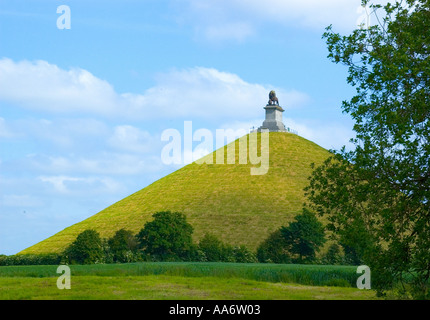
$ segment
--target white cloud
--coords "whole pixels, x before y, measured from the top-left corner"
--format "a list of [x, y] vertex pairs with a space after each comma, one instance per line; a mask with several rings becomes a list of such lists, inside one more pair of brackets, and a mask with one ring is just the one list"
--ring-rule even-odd
[[[363, 14], [359, 9], [361, 6], [361, 0], [328, 0], [324, 1], [316, 0], [304, 0], [300, 1], [292, 0], [268, 0], [264, 1], [256, 0], [208, 0], [204, 1], [198, 0], [179, 0], [183, 7], [188, 9], [184, 14], [196, 30], [219, 30], [219, 37], [215, 40], [220, 40], [223, 34], [226, 40], [231, 39], [228, 33], [223, 33], [224, 26], [238, 22], [239, 25], [245, 25], [254, 32], [249, 32], [243, 35], [240, 39], [241, 40], [256, 33], [256, 28], [261, 27], [265, 24], [275, 23], [279, 26], [298, 27], [312, 29], [320, 31], [332, 23], [336, 30], [351, 30], [357, 27], [357, 22]], [[384, 0], [373, 2], [384, 4], [388, 2]]]
[[62, 176], [53, 176], [47, 177], [43, 176], [38, 178], [44, 182], [48, 182], [52, 184], [54, 187], [56, 191], [63, 193], [68, 191], [66, 187], [65, 182], [69, 182], [84, 181], [84, 179], [82, 178], [78, 178]]
[[353, 147], [348, 141], [354, 136], [354, 132], [349, 127], [340, 125], [339, 123], [323, 123], [311, 124], [307, 121], [301, 120], [294, 120], [287, 117], [284, 121], [285, 125], [291, 129], [297, 131], [298, 135], [299, 135], [317, 144], [326, 149], [333, 149], [340, 150], [341, 146]]
[[38, 178], [43, 182], [51, 183], [57, 193], [68, 193], [72, 191], [78, 192], [84, 189], [86, 193], [87, 191], [93, 189], [101, 189], [103, 192], [114, 193], [118, 192], [121, 187], [119, 183], [112, 179], [107, 177], [91, 177], [87, 178], [75, 177], [61, 175], [57, 176], [42, 176]]
[[264, 1], [250, 0], [245, 1], [239, 0], [232, 1], [243, 10], [255, 15], [261, 16], [268, 20], [279, 23], [279, 24], [300, 26], [304, 27], [321, 29], [331, 24], [344, 28], [353, 28], [357, 17], [356, 9], [361, 5], [361, 0], [346, 1], [344, 0], [328, 0], [324, 1], [316, 0], [304, 0], [300, 1], [286, 0], [268, 0]]
[[[235, 74], [224, 72], [211, 68], [198, 67], [157, 74], [157, 84], [141, 94], [128, 93], [122, 94], [117, 93], [109, 83], [96, 77], [86, 70], [79, 69], [63, 70], [45, 61], [30, 62], [26, 61], [16, 62], [9, 59], [1, 59], [0, 64], [0, 100], [6, 100], [29, 109], [68, 114], [94, 114], [123, 119], [135, 119], [175, 118], [180, 117], [208, 119], [256, 117], [261, 113], [261, 106], [267, 102], [267, 95], [270, 90], [275, 89], [281, 102], [288, 107], [296, 107], [304, 104], [309, 100], [308, 96], [304, 93], [293, 90], [288, 91], [268, 85], [248, 83]], [[44, 125], [49, 126], [49, 122]]]
[[41, 61], [31, 62], [27, 61], [15, 62], [6, 58], [0, 59], [0, 99], [21, 104], [31, 109], [60, 113], [69, 112], [94, 112], [102, 114], [112, 114], [115, 110], [120, 98], [109, 83], [94, 76], [89, 72], [85, 70], [77, 68], [73, 68], [68, 71], [63, 70], [56, 66], [45, 61]]
[[235, 74], [224, 72], [211, 68], [197, 67], [178, 71], [174, 70], [168, 73], [158, 75], [158, 85], [146, 91], [145, 96], [153, 102], [153, 106], [158, 109], [164, 108], [173, 117], [194, 117], [208, 119], [242, 118], [257, 117], [261, 112], [261, 108], [267, 103], [269, 90], [275, 89], [280, 100], [283, 104], [293, 107], [305, 104], [309, 99], [306, 94], [294, 90], [288, 91], [278, 88], [274, 88], [269, 85], [253, 84], [245, 81]]
[[147, 152], [151, 150], [151, 141], [155, 140], [147, 131], [143, 131], [137, 128], [130, 125], [121, 125], [115, 127], [113, 135], [108, 140], [109, 145], [117, 149], [127, 151], [140, 153]]
[[69, 174], [102, 175], [115, 175], [122, 176], [156, 172], [163, 169], [160, 158], [160, 154], [155, 149], [153, 154], [142, 156], [136, 154], [105, 152], [101, 152], [91, 156], [79, 155], [71, 155], [51, 156], [37, 155], [28, 160], [31, 162], [25, 164], [33, 170], [50, 174], [56, 173], [61, 174], [65, 173]]
[[101, 121], [93, 119], [77, 118], [62, 118], [58, 119], [22, 119], [10, 121], [10, 126], [15, 132], [19, 132], [19, 137], [23, 139], [32, 139], [45, 146], [53, 145], [57, 149], [69, 150], [72, 149], [76, 150], [81, 148], [92, 148], [91, 143], [95, 144], [104, 139], [109, 133], [109, 129], [107, 125]]
[[209, 41], [218, 42], [228, 40], [232, 40], [236, 42], [243, 42], [247, 38], [254, 35], [255, 31], [252, 25], [248, 23], [242, 22], [233, 22], [220, 25], [210, 25], [197, 32], [202, 33], [203, 37]]

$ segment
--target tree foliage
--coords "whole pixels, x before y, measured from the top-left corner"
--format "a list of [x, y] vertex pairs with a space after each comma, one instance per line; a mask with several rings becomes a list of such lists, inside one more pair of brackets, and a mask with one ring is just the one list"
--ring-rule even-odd
[[69, 263], [85, 264], [102, 263], [104, 258], [104, 254], [102, 244], [102, 240], [98, 232], [90, 229], [91, 230], [86, 230], [79, 234], [76, 239], [65, 251], [65, 255]]
[[343, 263], [345, 263], [345, 258], [343, 255], [342, 257], [341, 248], [337, 243], [332, 243], [329, 247], [323, 259], [323, 262], [330, 265], [337, 265]]
[[228, 244], [223, 243], [222, 241], [212, 234], [208, 233], [199, 241], [198, 246], [198, 250], [200, 250], [205, 257], [205, 261], [212, 262], [229, 262], [248, 263], [257, 262], [257, 259], [253, 252], [244, 246], [232, 246]]
[[198, 249], [202, 251], [205, 256], [206, 261], [210, 262], [227, 261], [228, 257], [227, 257], [224, 243], [212, 234], [205, 234], [203, 238], [199, 240]]
[[233, 252], [234, 262], [241, 263], [254, 263], [258, 262], [258, 261], [254, 253], [245, 246], [244, 245], [240, 245], [238, 246], [234, 246], [233, 248]]
[[[372, 270], [372, 285], [381, 293], [400, 282], [403, 292], [411, 292], [416, 297], [429, 297], [428, 284], [430, 273], [430, 146], [430, 1], [407, 0], [385, 5], [370, 5], [373, 11], [373, 19], [378, 22], [368, 28], [355, 29], [350, 35], [342, 36], [332, 31], [331, 25], [324, 34], [329, 52], [328, 57], [335, 63], [347, 65], [349, 73], [346, 81], [356, 89], [356, 94], [348, 101], [342, 103], [343, 111], [351, 115], [355, 122], [354, 129], [356, 136], [352, 141], [355, 149], [348, 151], [344, 148], [337, 152], [320, 167], [316, 168], [306, 191], [311, 207], [321, 214], [327, 216], [330, 222], [329, 227], [344, 244], [354, 249], [357, 254]], [[367, 5], [369, 1], [363, 1], [363, 5]]]
[[325, 234], [324, 225], [317, 219], [316, 215], [304, 207], [303, 212], [295, 216], [294, 221], [290, 222], [288, 226], [284, 226], [272, 233], [258, 246], [256, 256], [259, 262], [284, 263], [308, 263], [315, 262], [316, 253], [325, 242]]
[[280, 231], [284, 239], [284, 242], [293, 259], [293, 262], [302, 263], [306, 263], [314, 261], [316, 253], [325, 242], [325, 233], [323, 224], [318, 220], [315, 214], [305, 208], [304, 208], [302, 214], [295, 216], [294, 220], [286, 227], [281, 227]]
[[259, 262], [266, 263], [291, 263], [291, 254], [287, 250], [287, 246], [284, 238], [280, 230], [280, 228], [269, 235], [267, 239], [262, 242], [257, 249], [257, 258]]
[[136, 238], [131, 231], [124, 229], [119, 229], [115, 234], [115, 235], [108, 239], [107, 244], [108, 244], [109, 252], [112, 254], [114, 262], [130, 262], [133, 260], [135, 252], [137, 251], [138, 243]]
[[153, 214], [153, 220], [145, 224], [143, 229], [138, 233], [137, 237], [141, 247], [145, 254], [152, 256], [158, 260], [189, 260], [191, 257], [195, 250], [192, 240], [193, 227], [186, 221], [186, 217], [183, 213], [166, 211]]

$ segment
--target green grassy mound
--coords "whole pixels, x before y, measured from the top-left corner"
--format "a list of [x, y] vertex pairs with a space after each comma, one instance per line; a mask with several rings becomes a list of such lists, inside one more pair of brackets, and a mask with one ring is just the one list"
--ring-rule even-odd
[[[250, 169], [260, 165], [246, 164], [239, 164], [239, 143], [236, 139], [236, 164], [190, 164], [170, 174], [139, 191], [121, 200], [87, 219], [71, 226], [47, 239], [20, 252], [24, 254], [33, 254], [61, 252], [73, 241], [79, 233], [87, 229], [95, 229], [104, 237], [111, 237], [118, 229], [125, 228], [137, 233], [156, 211], [178, 211], [186, 214], [188, 222], [194, 227], [194, 236], [196, 241], [206, 233], [212, 233], [225, 242], [234, 245], [244, 245], [253, 250], [273, 231], [292, 220], [295, 215], [301, 212], [304, 196], [303, 188], [307, 185], [311, 170], [310, 163], [320, 164], [329, 156], [329, 152], [314, 143], [294, 134], [286, 133], [270, 133], [269, 169], [266, 175], [251, 175]], [[227, 156], [227, 146], [224, 146], [225, 154]]]

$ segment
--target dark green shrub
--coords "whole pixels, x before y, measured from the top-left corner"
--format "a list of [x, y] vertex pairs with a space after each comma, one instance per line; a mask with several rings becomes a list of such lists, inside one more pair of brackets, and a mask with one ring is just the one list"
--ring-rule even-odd
[[215, 236], [211, 234], [207, 234], [199, 241], [198, 248], [198, 249], [202, 251], [206, 258], [206, 261], [211, 262], [216, 262], [223, 261], [223, 253], [224, 255], [223, 249], [224, 243]]
[[120, 262], [124, 263], [128, 262], [132, 262], [136, 260], [136, 254], [138, 246], [138, 242], [136, 238], [131, 231], [123, 229], [119, 229], [115, 234], [115, 235], [108, 239], [107, 242], [109, 248], [108, 254], [112, 256], [113, 262]]
[[235, 262], [242, 263], [254, 263], [258, 262], [258, 261], [254, 253], [249, 250], [246, 246], [240, 245], [242, 246], [237, 246], [233, 248], [233, 253]]
[[110, 239], [103, 238], [102, 241], [103, 260], [103, 262], [109, 264], [114, 263], [114, 255], [110, 247], [109, 248], [108, 240]]
[[285, 240], [288, 251], [292, 254], [293, 262], [298, 263], [312, 263], [315, 259], [316, 253], [325, 242], [325, 232], [323, 224], [319, 221], [314, 213], [304, 208], [302, 214], [295, 216], [294, 221], [290, 223], [287, 227], [281, 227], [280, 231]]
[[222, 252], [221, 257], [221, 262], [236, 262], [234, 247], [228, 244], [225, 244], [223, 243], [221, 251]]
[[101, 239], [99, 233], [94, 230], [85, 230], [77, 236], [76, 240], [65, 250], [64, 255], [69, 263], [76, 264], [85, 264], [100, 263], [104, 262], [104, 252]]
[[268, 238], [261, 243], [257, 249], [257, 258], [259, 262], [266, 263], [291, 263], [291, 258], [289, 253], [286, 248], [285, 240], [280, 230], [276, 230], [268, 236]]
[[323, 259], [323, 264], [335, 265], [340, 264], [342, 263], [344, 258], [341, 251], [341, 247], [336, 243], [334, 243], [329, 246], [327, 253]]
[[258, 262], [254, 254], [248, 249], [244, 246], [238, 246], [234, 247], [230, 245], [224, 243], [215, 236], [211, 234], [206, 234], [199, 242], [198, 246], [198, 250], [204, 253], [205, 261], [212, 262], [234, 262], [249, 263]]
[[192, 261], [199, 262], [208, 262], [208, 261], [204, 252], [197, 247], [199, 246], [197, 246], [195, 251], [194, 258], [193, 257]]
[[363, 262], [360, 256], [360, 255], [354, 247], [341, 243], [342, 247], [344, 251], [343, 264], [350, 265], [361, 265]]
[[16, 255], [12, 255], [8, 256], [4, 255], [0, 255], [0, 266], [25, 265], [57, 265], [61, 263], [61, 255], [57, 254], [18, 254]]
[[167, 261], [190, 260], [193, 256], [195, 249], [192, 240], [193, 227], [186, 221], [185, 215], [181, 213], [167, 211], [165, 212], [158, 212], [153, 215], [154, 220], [146, 223], [143, 229], [138, 233], [137, 237], [140, 247], [144, 254], [148, 254], [154, 259], [160, 261]]

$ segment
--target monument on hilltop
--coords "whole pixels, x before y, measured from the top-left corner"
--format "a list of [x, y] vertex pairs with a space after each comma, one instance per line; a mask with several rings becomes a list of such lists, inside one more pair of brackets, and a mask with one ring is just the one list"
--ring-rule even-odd
[[271, 90], [269, 94], [269, 99], [268, 103], [264, 108], [266, 111], [265, 115], [265, 119], [261, 127], [258, 128], [258, 132], [264, 129], [269, 130], [269, 132], [288, 132], [282, 120], [282, 114], [285, 110], [279, 105], [279, 101], [276, 95], [275, 91]]

